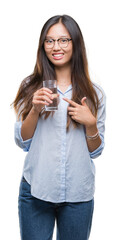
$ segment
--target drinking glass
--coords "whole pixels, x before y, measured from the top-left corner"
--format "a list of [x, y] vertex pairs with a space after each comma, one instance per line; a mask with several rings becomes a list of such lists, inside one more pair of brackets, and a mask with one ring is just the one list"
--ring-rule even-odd
[[54, 111], [58, 110], [58, 106], [57, 91], [57, 80], [44, 80], [43, 83], [43, 87], [49, 88], [52, 92], [53, 100], [52, 98], [53, 103], [51, 103], [47, 106], [46, 104], [45, 107], [45, 111]]

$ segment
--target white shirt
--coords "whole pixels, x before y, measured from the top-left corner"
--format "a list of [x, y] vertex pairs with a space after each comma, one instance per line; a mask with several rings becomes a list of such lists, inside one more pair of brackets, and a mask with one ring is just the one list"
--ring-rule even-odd
[[85, 130], [84, 125], [81, 125], [77, 128], [73, 128], [72, 123], [70, 126], [69, 132], [66, 132], [67, 115], [67, 111], [68, 103], [61, 98], [66, 97], [71, 100], [72, 94], [72, 85], [70, 85], [64, 94], [60, 90], [58, 86], [58, 90], [60, 101], [58, 106], [58, 110], [54, 114], [52, 118], [51, 114], [45, 121], [43, 115], [40, 119], [39, 117], [36, 129], [32, 138], [25, 141], [24, 142], [21, 136], [21, 127], [22, 123], [20, 121], [15, 123], [15, 138], [16, 144], [24, 150], [28, 152], [26, 156], [24, 165], [23, 170], [23, 174], [28, 183], [31, 185], [31, 194], [35, 197], [42, 200], [49, 201], [54, 203], [67, 202], [74, 202], [87, 201], [91, 200], [94, 196], [95, 186], [95, 167], [94, 163], [92, 159], [97, 157], [101, 154], [104, 147], [105, 114], [105, 96], [103, 91], [103, 98], [101, 91], [96, 87], [95, 87], [100, 103], [98, 111], [97, 120], [97, 125], [99, 132], [101, 140], [101, 144], [94, 152], [89, 152], [86, 140]]

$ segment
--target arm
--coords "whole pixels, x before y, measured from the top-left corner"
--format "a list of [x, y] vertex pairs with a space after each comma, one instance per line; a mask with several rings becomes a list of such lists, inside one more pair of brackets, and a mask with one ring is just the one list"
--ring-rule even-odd
[[34, 131], [35, 131], [39, 116], [39, 112], [34, 109], [34, 107], [32, 107], [32, 108], [25, 120], [22, 122], [21, 130], [21, 134], [22, 138], [24, 141], [33, 137], [34, 133]]
[[51, 101], [52, 97], [50, 93], [52, 93], [49, 89], [45, 88], [40, 88], [42, 89], [37, 90], [34, 95], [33, 97], [33, 101], [32, 102], [33, 106], [31, 110], [26, 118], [23, 122], [19, 121], [18, 120], [15, 124], [14, 131], [14, 136], [16, 144], [25, 151], [29, 151], [29, 150], [36, 127], [38, 121], [39, 115], [43, 107], [43, 106], [48, 105]]
[[32, 141], [32, 138], [24, 141], [22, 138], [21, 134], [21, 130], [22, 122], [21, 121], [17, 121], [16, 123], [15, 121], [14, 130], [14, 136], [15, 142], [17, 145], [18, 146], [24, 150], [22, 151], [28, 152]]
[[14, 130], [14, 136], [15, 142], [19, 147], [23, 149], [23, 151], [28, 152], [32, 141], [32, 137], [34, 133], [36, 126], [38, 118], [39, 115], [33, 110], [35, 109], [31, 109], [31, 110], [28, 115], [24, 122], [20, 121], [18, 121], [15, 123]]
[[23, 121], [21, 129], [21, 135], [24, 141], [25, 140], [26, 140], [33, 137], [36, 127], [38, 121], [39, 115], [42, 109], [45, 105], [48, 105], [53, 102], [51, 101], [53, 98], [51, 93], [53, 92], [47, 88], [41, 88], [34, 93], [33, 100], [32, 102], [33, 106], [31, 110], [25, 120]]
[[[90, 153], [91, 152], [92, 152], [98, 148], [101, 144], [101, 140], [100, 135], [98, 135], [94, 138], [95, 137], [88, 138], [86, 137], [88, 148]], [[99, 132], [98, 128], [97, 127], [97, 122], [95, 118], [95, 123], [93, 125], [89, 126], [85, 126], [86, 130], [86, 136], [95, 136], [97, 132]]]
[[88, 136], [92, 136], [99, 132], [99, 135], [94, 139], [90, 139], [86, 138], [89, 152], [90, 152], [91, 157], [95, 158], [96, 156], [100, 155], [104, 147], [104, 135], [105, 113], [105, 96], [104, 96], [101, 102], [98, 111], [98, 115], [96, 119], [85, 102], [86, 98], [85, 96], [81, 101], [82, 106], [78, 104], [73, 101], [66, 98], [62, 98], [66, 101], [72, 105], [72, 107], [68, 107], [68, 112], [72, 119], [85, 126], [86, 134]]
[[99, 154], [100, 156], [104, 148], [105, 143], [104, 142], [104, 138], [105, 126], [106, 110], [106, 97], [103, 91], [103, 97], [99, 97], [100, 101], [100, 102], [97, 115], [97, 128], [99, 132], [100, 140], [101, 138], [101, 143], [99, 147], [93, 151], [90, 151], [90, 154], [91, 158], [95, 158], [99, 156]]

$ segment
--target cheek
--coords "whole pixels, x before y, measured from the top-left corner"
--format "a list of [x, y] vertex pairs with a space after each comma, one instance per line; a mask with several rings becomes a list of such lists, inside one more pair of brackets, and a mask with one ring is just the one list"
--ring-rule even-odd
[[70, 56], [72, 59], [73, 52], [71, 50]]
[[71, 58], [72, 58], [73, 50], [73, 48], [71, 48], [66, 52], [68, 57]]
[[72, 51], [69, 51], [66, 55], [66, 57], [70, 60], [72, 57]]
[[51, 54], [51, 50], [46, 49], [48, 50], [44, 49], [45, 51], [46, 56], [49, 58]]
[[50, 53], [49, 55], [49, 52], [45, 52], [47, 57], [49, 57]]

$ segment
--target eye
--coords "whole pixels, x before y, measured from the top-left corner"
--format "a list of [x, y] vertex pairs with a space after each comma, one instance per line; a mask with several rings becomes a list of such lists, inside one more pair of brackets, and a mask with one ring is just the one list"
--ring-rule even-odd
[[54, 43], [53, 42], [53, 40], [51, 39], [47, 39], [44, 41], [48, 44]]
[[63, 40], [61, 37], [60, 42], [64, 44], [65, 43], [67, 42], [67, 39], [63, 38]]

